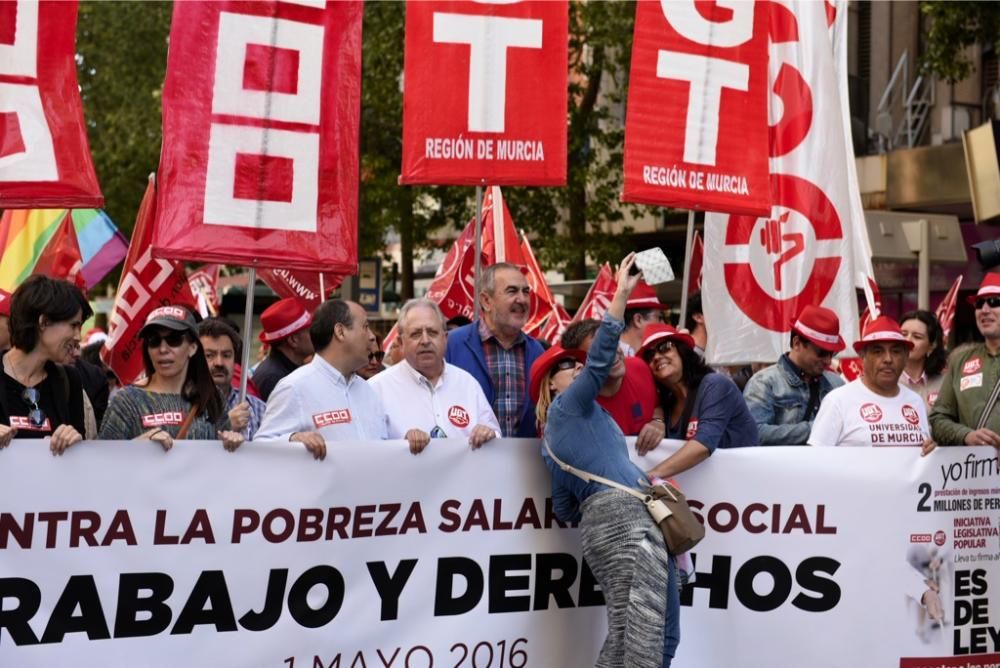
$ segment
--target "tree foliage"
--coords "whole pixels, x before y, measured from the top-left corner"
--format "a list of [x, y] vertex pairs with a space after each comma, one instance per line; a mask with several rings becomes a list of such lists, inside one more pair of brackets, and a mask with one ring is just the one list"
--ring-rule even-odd
[[91, 153], [106, 203], [105, 210], [126, 235], [130, 235], [149, 174], [157, 169], [161, 142], [161, 93], [166, 67], [167, 49], [172, 3], [168, 2], [89, 2], [79, 3], [77, 39], [78, 75]]
[[995, 49], [1000, 49], [1000, 2], [952, 1], [926, 1], [921, 3], [921, 11], [927, 19], [928, 26], [924, 52], [920, 60], [925, 71], [952, 82], [963, 80], [973, 73], [973, 63], [964, 51], [967, 47], [974, 44], [993, 44]]

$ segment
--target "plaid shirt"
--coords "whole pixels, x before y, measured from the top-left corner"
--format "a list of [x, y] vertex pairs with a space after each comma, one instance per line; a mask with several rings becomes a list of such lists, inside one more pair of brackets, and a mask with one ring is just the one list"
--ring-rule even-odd
[[[247, 394], [245, 400], [249, 403], [250, 413], [248, 424], [242, 433], [248, 440], [252, 440], [259, 428], [266, 409], [266, 404], [258, 398], [251, 395]], [[227, 402], [226, 411], [230, 411], [238, 405], [239, 391], [234, 388], [230, 388], [230, 392], [227, 398]]]
[[524, 333], [520, 333], [510, 348], [504, 348], [483, 320], [479, 320], [479, 334], [490, 377], [494, 392], [492, 407], [500, 425], [503, 437], [510, 437], [516, 435], [525, 397], [527, 382], [524, 369], [526, 341]]

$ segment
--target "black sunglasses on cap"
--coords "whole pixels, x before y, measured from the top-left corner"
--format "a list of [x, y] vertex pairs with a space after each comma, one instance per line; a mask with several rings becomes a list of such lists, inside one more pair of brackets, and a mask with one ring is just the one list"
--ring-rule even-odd
[[1000, 296], [992, 296], [990, 297], [980, 298], [975, 301], [975, 310], [981, 310], [986, 304], [991, 308], [1000, 308]]
[[181, 346], [185, 342], [186, 337], [184, 332], [176, 331], [172, 331], [167, 334], [162, 334], [154, 332], [145, 337], [146, 346], [149, 348], [159, 348], [162, 342], [166, 342], [169, 347], [176, 348]]
[[665, 354], [676, 347], [672, 341], [667, 340], [659, 343], [643, 352], [642, 359], [647, 363], [651, 361], [655, 354]]

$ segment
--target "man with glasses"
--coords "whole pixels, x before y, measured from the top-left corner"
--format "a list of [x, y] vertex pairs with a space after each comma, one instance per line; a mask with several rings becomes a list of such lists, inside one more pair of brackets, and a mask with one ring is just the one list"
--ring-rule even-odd
[[751, 377], [744, 390], [744, 396], [750, 412], [758, 426], [761, 445], [802, 445], [808, 441], [814, 419], [825, 396], [832, 390], [844, 384], [840, 377], [826, 368], [834, 355], [846, 347], [840, 333], [839, 317], [831, 309], [811, 305], [805, 307], [793, 324], [790, 337], [790, 350], [781, 357], [775, 365], [762, 370]]
[[413, 455], [422, 452], [433, 438], [463, 438], [475, 449], [501, 434], [500, 426], [484, 393], [476, 379], [466, 371], [445, 361], [447, 341], [446, 321], [437, 304], [427, 299], [410, 299], [401, 309], [398, 324], [399, 339], [402, 347], [403, 360], [371, 379], [370, 385], [381, 398], [387, 416], [389, 439], [406, 438]]
[[960, 347], [951, 355], [938, 397], [929, 416], [934, 438], [942, 445], [988, 445], [1000, 449], [1000, 409], [997, 405], [1000, 394], [1000, 273], [988, 273], [984, 279], [976, 295], [968, 300], [975, 306], [976, 326], [984, 338], [983, 342]]
[[660, 302], [654, 289], [645, 282], [640, 280], [627, 302], [624, 316], [625, 328], [620, 337], [619, 348], [626, 357], [632, 357], [642, 342], [644, 329], [651, 324], [665, 322], [664, 312], [670, 308]]

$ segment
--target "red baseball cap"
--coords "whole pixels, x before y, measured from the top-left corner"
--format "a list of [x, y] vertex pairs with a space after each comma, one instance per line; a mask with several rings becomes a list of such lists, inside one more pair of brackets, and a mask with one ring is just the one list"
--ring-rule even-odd
[[646, 350], [651, 348], [661, 341], [666, 340], [670, 340], [682, 343], [691, 349], [695, 349], [695, 343], [693, 338], [688, 334], [680, 332], [673, 326], [659, 323], [654, 323], [646, 326], [643, 332], [643, 339], [640, 347], [636, 352], [636, 356], [641, 358]]
[[539, 396], [542, 381], [554, 365], [564, 359], [571, 359], [584, 364], [586, 360], [586, 353], [578, 349], [566, 349], [557, 344], [552, 346], [533, 363], [530, 373], [529, 395], [533, 403], [537, 403]]
[[839, 319], [836, 313], [830, 309], [820, 306], [808, 305], [801, 312], [791, 326], [791, 330], [823, 350], [837, 354], [846, 348], [846, 344], [840, 334], [840, 328]]
[[853, 344], [855, 351], [860, 355], [866, 346], [873, 343], [903, 343], [909, 349], [913, 348], [914, 344], [905, 338], [897, 322], [888, 316], [881, 316], [868, 323], [861, 339]]
[[261, 321], [263, 329], [259, 336], [260, 342], [271, 343], [284, 339], [310, 326], [312, 322], [312, 316], [299, 301], [293, 298], [285, 298], [276, 302], [263, 311], [261, 315]]
[[669, 307], [661, 303], [658, 298], [655, 289], [643, 281], [639, 280], [626, 303], [626, 309], [652, 309], [667, 310]]
[[979, 299], [989, 297], [1000, 296], [1000, 273], [991, 272], [986, 274], [976, 294], [967, 298], [968, 303], [973, 304]]

